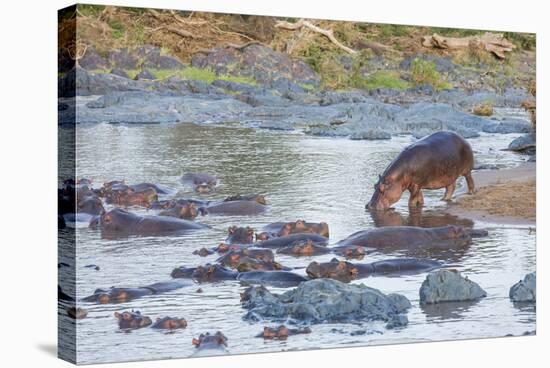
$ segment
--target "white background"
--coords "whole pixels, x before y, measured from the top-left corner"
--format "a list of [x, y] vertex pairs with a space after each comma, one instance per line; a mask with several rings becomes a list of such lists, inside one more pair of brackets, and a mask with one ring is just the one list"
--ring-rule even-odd
[[[0, 273], [0, 331], [2, 338], [0, 361], [2, 367], [26, 366], [31, 367], [70, 366], [56, 358], [57, 324], [56, 282], [57, 262], [56, 227], [56, 172], [57, 60], [56, 53], [57, 31], [57, 9], [72, 4], [61, 0], [35, 1], [9, 0], [2, 2], [0, 28], [0, 128], [1, 172]], [[444, 1], [394, 0], [356, 1], [241, 0], [223, 1], [205, 0], [173, 1], [163, 0], [108, 1], [107, 4], [274, 15], [454, 27], [537, 32], [538, 126], [538, 231], [537, 235], [538, 321], [537, 336], [434, 343], [267, 354], [120, 364], [116, 367], [208, 367], [212, 366], [267, 367], [295, 366], [308, 367], [338, 367], [355, 365], [360, 367], [391, 366], [413, 366], [475, 367], [479, 366], [522, 367], [548, 366], [546, 359], [549, 355], [548, 278], [545, 269], [549, 264], [549, 235], [547, 210], [549, 181], [544, 166], [548, 167], [548, 125], [547, 92], [549, 84], [549, 11], [543, 7], [544, 1], [468, 1]]]

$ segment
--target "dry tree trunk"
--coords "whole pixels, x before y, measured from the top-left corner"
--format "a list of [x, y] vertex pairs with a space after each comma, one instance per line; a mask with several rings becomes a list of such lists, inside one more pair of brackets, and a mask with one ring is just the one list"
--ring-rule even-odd
[[512, 51], [515, 46], [502, 35], [504, 34], [496, 34], [488, 32], [480, 36], [472, 36], [459, 38], [449, 37], [444, 37], [436, 34], [422, 37], [422, 46], [429, 47], [454, 50], [468, 48], [473, 44], [477, 44], [500, 59], [504, 59], [505, 57], [504, 53]]
[[306, 28], [316, 33], [322, 34], [330, 40], [334, 44], [339, 48], [351, 54], [355, 54], [358, 52], [344, 45], [335, 38], [334, 33], [332, 29], [323, 29], [319, 27], [304, 19], [300, 19], [298, 22], [294, 23], [283, 21], [278, 21], [274, 27], [289, 30], [296, 30]]

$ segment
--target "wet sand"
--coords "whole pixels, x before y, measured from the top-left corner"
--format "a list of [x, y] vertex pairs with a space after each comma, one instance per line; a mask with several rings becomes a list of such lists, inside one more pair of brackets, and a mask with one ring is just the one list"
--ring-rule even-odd
[[448, 212], [457, 215], [483, 221], [504, 224], [536, 225], [536, 163], [525, 163], [515, 168], [499, 170], [486, 170], [473, 173], [474, 180], [477, 190], [474, 195], [468, 195], [466, 186], [460, 189], [456, 194], [454, 202], [449, 205]]

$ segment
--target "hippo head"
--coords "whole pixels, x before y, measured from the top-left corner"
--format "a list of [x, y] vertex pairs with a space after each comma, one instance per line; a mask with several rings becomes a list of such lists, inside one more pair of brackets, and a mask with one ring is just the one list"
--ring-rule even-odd
[[364, 258], [366, 254], [366, 250], [363, 246], [359, 246], [351, 245], [353, 246], [348, 246], [342, 249], [340, 253], [343, 256], [347, 259], [362, 259]]
[[289, 335], [289, 330], [286, 326], [282, 325], [276, 328], [264, 327], [263, 333], [262, 336], [266, 339], [286, 339]]
[[115, 312], [114, 315], [117, 319], [119, 324], [119, 328], [124, 329], [132, 329], [144, 327], [148, 326], [152, 324], [152, 322], [150, 318], [146, 316], [142, 316], [140, 312], [131, 310], [133, 311], [129, 312], [126, 311], [121, 313]]
[[98, 303], [102, 304], [117, 303], [121, 303], [126, 302], [132, 299], [129, 293], [125, 289], [121, 288], [112, 288], [107, 290], [103, 289], [98, 289], [93, 293]]
[[292, 247], [291, 252], [292, 254], [306, 256], [310, 256], [314, 254], [315, 250], [314, 244], [312, 240], [310, 239], [307, 240], [303, 242], [299, 242], [291, 246]]
[[280, 231], [276, 234], [281, 237], [290, 235], [293, 231], [295, 228], [293, 224], [291, 223], [288, 223], [284, 224]]
[[380, 174], [378, 182], [374, 186], [375, 191], [372, 196], [371, 199], [367, 205], [367, 208], [373, 210], [385, 210], [395, 203], [399, 200], [402, 194], [403, 190], [401, 183], [392, 176], [388, 175], [384, 176]]
[[334, 258], [329, 262], [324, 263], [312, 262], [307, 266], [306, 272], [310, 278], [329, 278], [338, 280], [342, 282], [349, 282], [357, 278], [358, 270], [352, 263], [344, 261], [340, 261]]
[[95, 215], [99, 215], [103, 213], [104, 209], [103, 205], [101, 201], [98, 197], [94, 196], [86, 196], [83, 198], [78, 200], [77, 207], [77, 212], [81, 213], [85, 213]]
[[249, 227], [245, 227], [247, 228], [241, 227], [232, 226], [228, 228], [228, 234], [227, 241], [232, 243], [245, 244], [252, 244], [254, 241], [254, 230]]
[[272, 238], [273, 236], [273, 235], [267, 232], [260, 232], [262, 233], [258, 233], [255, 235], [256, 241], [264, 241]]
[[163, 317], [165, 318], [157, 318], [154, 325], [152, 326], [155, 328], [165, 329], [169, 329], [169, 330], [182, 328], [182, 329], [187, 327], [187, 322], [184, 318], [178, 319], [180, 318]]
[[441, 236], [445, 239], [458, 240], [468, 240], [471, 238], [470, 231], [465, 228], [458, 226], [452, 225], [448, 225], [443, 227], [435, 229], [433, 230], [441, 232]]
[[195, 184], [195, 188], [194, 188], [196, 192], [202, 194], [206, 194], [213, 193], [215, 189], [215, 183], [209, 182], [201, 182], [203, 183], [199, 183]]
[[227, 337], [219, 331], [212, 335], [210, 333], [202, 334], [197, 338], [192, 338], [192, 344], [197, 348], [222, 348], [227, 347]]
[[266, 271], [281, 270], [283, 267], [279, 263], [271, 261], [272, 262], [268, 262], [261, 260], [259, 260], [248, 257], [244, 256], [246, 257], [241, 257], [236, 268], [239, 272], [262, 271]]
[[182, 204], [178, 204], [174, 206], [174, 210], [175, 210], [179, 218], [186, 219], [193, 219], [197, 217], [198, 213], [198, 211], [194, 203], [193, 203], [187, 202], [189, 203]]
[[100, 217], [99, 221], [100, 227], [102, 231], [111, 232], [126, 232], [134, 224], [139, 220], [138, 216], [120, 208], [116, 208], [108, 212], [103, 213]]
[[236, 277], [236, 273], [233, 271], [219, 265], [215, 264], [205, 264], [207, 265], [197, 267], [192, 273], [192, 277], [195, 281], [199, 282], [213, 282], [222, 280], [233, 279]]

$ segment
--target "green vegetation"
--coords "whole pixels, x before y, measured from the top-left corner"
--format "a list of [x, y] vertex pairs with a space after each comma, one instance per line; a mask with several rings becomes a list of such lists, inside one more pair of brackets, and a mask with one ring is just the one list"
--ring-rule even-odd
[[125, 32], [124, 31], [124, 25], [121, 21], [117, 20], [112, 20], [108, 22], [108, 24], [112, 30], [112, 37], [115, 39], [119, 39], [123, 37]]
[[379, 29], [382, 36], [385, 37], [401, 37], [406, 36], [410, 33], [409, 32], [408, 26], [401, 25], [383, 24], [378, 24]]
[[78, 4], [77, 4], [77, 10], [80, 15], [90, 17], [94, 17], [99, 16], [102, 11], [104, 10], [105, 6], [101, 5]]
[[406, 81], [400, 78], [398, 72], [384, 71], [379, 71], [372, 74], [365, 78], [354, 78], [352, 82], [354, 87], [359, 88], [370, 90], [379, 88], [398, 89], [405, 89], [410, 87], [410, 84]]
[[421, 85], [428, 85], [432, 86], [436, 90], [446, 89], [451, 87], [449, 83], [445, 80], [437, 70], [434, 62], [421, 59], [417, 58], [412, 61], [410, 68], [411, 78], [414, 84], [418, 86]]

